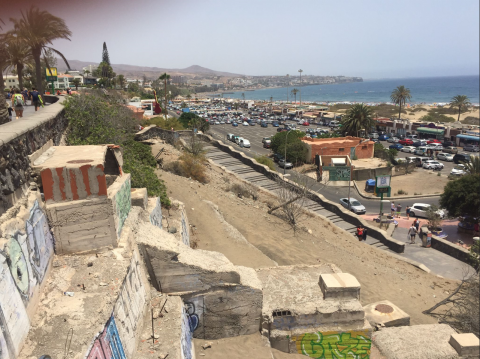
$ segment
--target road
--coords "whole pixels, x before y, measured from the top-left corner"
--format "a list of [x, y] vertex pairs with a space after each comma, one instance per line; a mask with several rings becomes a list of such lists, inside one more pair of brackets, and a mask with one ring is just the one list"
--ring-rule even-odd
[[[268, 149], [263, 148], [262, 137], [269, 137], [277, 133], [277, 128], [270, 125], [264, 129], [260, 125], [250, 126], [245, 126], [241, 125], [235, 127], [230, 124], [215, 125], [211, 126], [211, 131], [215, 138], [229, 144], [237, 150], [243, 152], [250, 157], [254, 157], [258, 155], [266, 155], [272, 152]], [[348, 186], [342, 187], [324, 186], [312, 180], [312, 189], [320, 193], [329, 200], [338, 203], [340, 198], [348, 197]], [[353, 186], [351, 189], [351, 197], [356, 198], [366, 207], [367, 213], [380, 213], [380, 203], [378, 200], [364, 199], [359, 196]], [[417, 202], [438, 205], [439, 197], [429, 197], [416, 200], [410, 199], [395, 199], [395, 202], [401, 204], [403, 209]], [[249, 140], [251, 144], [251, 148], [243, 148], [232, 142], [226, 141], [226, 135], [229, 133], [240, 136]], [[443, 162], [445, 166], [444, 172], [449, 172], [454, 164]], [[412, 155], [403, 152], [399, 152], [398, 157], [406, 157]], [[382, 141], [383, 145], [388, 148], [390, 142]], [[297, 125], [297, 129], [310, 128]], [[291, 174], [292, 170], [286, 170], [286, 174]], [[284, 170], [277, 167], [278, 172]], [[313, 128], [318, 127], [315, 125], [309, 125]], [[328, 128], [323, 126], [317, 126], [323, 128]]]

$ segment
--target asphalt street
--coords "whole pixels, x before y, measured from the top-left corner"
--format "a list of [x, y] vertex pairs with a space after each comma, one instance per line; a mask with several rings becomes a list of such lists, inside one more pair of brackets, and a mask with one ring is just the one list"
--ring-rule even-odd
[[[245, 126], [240, 124], [237, 128], [230, 124], [211, 125], [211, 131], [216, 139], [218, 139], [251, 157], [259, 155], [267, 155], [272, 152], [268, 149], [263, 148], [262, 139], [268, 137], [275, 135], [277, 132], [277, 128], [270, 125], [264, 129], [258, 124], [254, 126]], [[343, 187], [331, 186], [324, 186], [311, 179], [312, 190], [317, 191], [329, 200], [338, 203], [340, 198], [348, 197], [348, 186]], [[358, 200], [366, 207], [367, 213], [371, 214], [380, 212], [380, 203], [378, 200], [366, 199], [360, 197], [355, 189], [351, 186], [350, 193], [350, 197]], [[415, 203], [422, 203], [438, 205], [439, 197], [433, 197], [410, 199], [395, 199], [395, 202], [401, 204], [403, 209]], [[225, 139], [228, 133], [240, 136], [249, 140], [251, 144], [251, 148], [243, 148]], [[303, 129], [320, 127], [325, 129], [328, 127], [314, 125], [304, 126], [297, 124], [297, 129]], [[443, 162], [445, 166], [443, 172], [449, 172], [454, 167], [452, 163]], [[406, 157], [411, 156], [411, 154], [399, 152], [397, 157]], [[383, 145], [388, 148], [390, 142], [382, 141]], [[276, 167], [279, 172], [283, 172], [283, 168]], [[286, 170], [286, 174], [291, 174], [292, 170]], [[297, 123], [292, 121], [288, 121], [288, 123]]]

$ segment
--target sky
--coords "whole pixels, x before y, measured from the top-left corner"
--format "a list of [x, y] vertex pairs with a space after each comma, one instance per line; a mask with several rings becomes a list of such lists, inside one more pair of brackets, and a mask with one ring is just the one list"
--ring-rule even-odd
[[103, 42], [107, 42], [111, 63], [168, 68], [185, 68], [194, 64], [215, 70], [248, 75], [298, 75], [298, 70], [303, 69], [303, 75], [361, 76], [366, 79], [474, 75], [479, 74], [479, 0], [465, 0], [454, 2], [447, 0], [406, 0], [399, 2], [380, 0], [300, 0], [296, 1], [272, 0], [245, 0], [241, 1], [215, 0], [96, 0], [61, 1], [33, 0], [12, 1], [0, 0], [0, 17], [9, 25], [9, 17], [20, 17], [20, 11], [28, 9], [32, 4], [64, 19], [73, 34], [70, 41], [56, 40], [52, 46], [72, 60], [100, 62]]

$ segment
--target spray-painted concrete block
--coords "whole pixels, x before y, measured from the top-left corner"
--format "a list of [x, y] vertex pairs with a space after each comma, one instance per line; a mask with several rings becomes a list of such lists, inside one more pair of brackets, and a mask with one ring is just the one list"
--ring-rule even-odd
[[67, 254], [98, 250], [107, 247], [113, 248], [117, 246], [124, 223], [130, 211], [130, 173], [117, 177], [116, 181], [108, 188], [108, 197], [94, 198], [68, 202], [47, 204], [46, 208], [55, 238], [55, 246], [57, 254]]
[[40, 174], [41, 176], [45, 199], [47, 204], [80, 200], [89, 198], [104, 197], [108, 196], [107, 189], [117, 176], [122, 176], [122, 170], [121, 168], [123, 161], [120, 150], [118, 146], [110, 145], [102, 145], [100, 146], [55, 146], [51, 147], [40, 155], [33, 163], [32, 170]]
[[148, 196], [147, 189], [145, 188], [132, 188], [131, 191], [131, 202], [132, 206], [138, 206], [142, 208], [143, 209], [147, 209], [148, 205]]
[[451, 335], [449, 342], [452, 347], [456, 350], [459, 355], [465, 358], [478, 358], [480, 355], [480, 343], [479, 339], [475, 334], [471, 333], [456, 333]]
[[389, 301], [385, 300], [366, 305], [364, 308], [365, 314], [367, 319], [372, 326], [381, 325], [388, 327], [395, 326], [406, 326], [410, 325], [410, 316], [398, 307]]
[[325, 300], [355, 299], [360, 299], [360, 290], [361, 286], [357, 279], [352, 275], [348, 273], [335, 273], [333, 274], [321, 274], [319, 283]]

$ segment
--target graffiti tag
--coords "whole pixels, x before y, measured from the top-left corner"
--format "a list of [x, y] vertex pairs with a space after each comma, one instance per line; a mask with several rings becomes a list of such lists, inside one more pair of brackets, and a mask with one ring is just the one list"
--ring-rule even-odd
[[195, 304], [192, 302], [185, 302], [185, 306], [188, 318], [189, 325], [191, 333], [192, 332], [193, 332], [198, 328], [199, 322], [199, 318], [197, 314], [195, 312]]
[[296, 338], [297, 351], [302, 354], [312, 358], [323, 359], [369, 359], [371, 344], [371, 339], [368, 337], [359, 333], [351, 333], [347, 332], [326, 334], [328, 333], [315, 332], [317, 333], [307, 333]]

